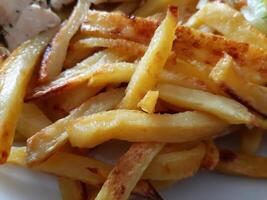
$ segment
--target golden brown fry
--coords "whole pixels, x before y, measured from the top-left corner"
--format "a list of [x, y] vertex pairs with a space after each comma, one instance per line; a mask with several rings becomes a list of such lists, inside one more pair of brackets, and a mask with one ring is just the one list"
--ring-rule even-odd
[[241, 151], [242, 153], [251, 154], [255, 154], [259, 148], [262, 141], [263, 134], [263, 130], [262, 130], [258, 128], [254, 128], [252, 129], [247, 129], [241, 132]]
[[106, 181], [102, 187], [95, 200], [112, 199], [126, 199], [129, 197], [132, 190], [135, 186], [137, 182], [138, 182], [144, 171], [151, 161], [157, 154], [162, 148], [165, 144], [151, 143], [138, 143], [131, 146], [130, 150], [121, 157], [117, 165], [113, 169], [110, 173]]
[[217, 2], [212, 3], [208, 3], [197, 12], [193, 16], [187, 23], [187, 25], [195, 28], [201, 25], [201, 24], [205, 24], [209, 26], [222, 34], [226, 37], [237, 41], [249, 43], [251, 45], [256, 46], [260, 48], [267, 49], [267, 40], [266, 35], [250, 24], [244, 17], [241, 13], [226, 4]]
[[199, 90], [191, 89], [173, 85], [167, 84], [161, 84], [157, 86], [156, 90], [158, 90], [160, 94], [160, 98], [165, 101], [179, 107], [189, 109], [197, 110], [202, 111], [213, 114], [216, 116], [225, 120], [232, 124], [249, 124], [253, 125], [255, 120], [254, 119], [255, 117], [249, 112], [247, 108], [238, 102], [226, 97], [215, 95], [211, 93]]
[[197, 172], [200, 167], [200, 166], [205, 155], [206, 149], [204, 144], [200, 144], [195, 147], [191, 149], [187, 150], [166, 153], [162, 153], [155, 157], [148, 167], [144, 173], [143, 178], [148, 178], [154, 180], [180, 180], [187, 177], [192, 176]]
[[159, 96], [159, 92], [157, 91], [153, 91], [149, 90], [142, 100], [138, 103], [138, 107], [142, 109], [145, 112], [151, 114], [155, 112], [155, 107]]
[[31, 165], [42, 162], [50, 156], [66, 143], [68, 139], [68, 135], [65, 131], [65, 126], [69, 120], [82, 116], [90, 115], [91, 114], [102, 111], [109, 110], [116, 107], [121, 100], [123, 95], [124, 89], [119, 89], [103, 93], [102, 93], [90, 99], [72, 112], [70, 115], [41, 130], [27, 141], [27, 163]]
[[121, 107], [131, 109], [136, 109], [138, 103], [146, 93], [146, 92], [154, 87], [158, 78], [159, 73], [163, 68], [171, 52], [172, 45], [175, 35], [175, 31], [178, 18], [177, 13], [177, 7], [171, 7], [168, 11], [167, 15], [165, 19], [155, 33], [147, 50], [145, 54], [142, 58], [137, 67], [130, 81], [126, 90], [126, 94], [121, 103]]
[[79, 28], [86, 16], [87, 12], [89, 8], [89, 4], [87, 0], [79, 0], [70, 17], [67, 22], [65, 22], [62, 26], [59, 31], [53, 39], [51, 44], [52, 45], [47, 48], [43, 58], [41, 67], [40, 68], [39, 77], [39, 81], [43, 83], [48, 82], [54, 79], [61, 72], [69, 43], [74, 34], [78, 31]]
[[[178, 58], [189, 62], [196, 61], [202, 63], [206, 63], [213, 66], [219, 61], [225, 52], [234, 58], [237, 63], [241, 66], [243, 75], [249, 80], [256, 83], [266, 83], [267, 77], [267, 68], [266, 70], [267, 62], [267, 53], [262, 49], [249, 45], [246, 43], [239, 42], [216, 35], [201, 32], [191, 28], [183, 26], [177, 26], [176, 35], [176, 39], [174, 42], [174, 50]], [[97, 11], [93, 11], [88, 13], [87, 20], [82, 26], [81, 29], [82, 34], [86, 34], [89, 36], [111, 38], [120, 38], [138, 42], [145, 44], [148, 44], [152, 36], [158, 25], [157, 21], [137, 17], [133, 20], [128, 18], [128, 17], [118, 13], [110, 13]]]
[[125, 140], [133, 142], [157, 142], [176, 143], [193, 141], [203, 139], [209, 137], [215, 137], [221, 134], [221, 131], [227, 127], [227, 123], [211, 115], [195, 111], [196, 112], [187, 112], [176, 114], [165, 114], [161, 115], [157, 114], [147, 114], [139, 111], [129, 110], [114, 110], [112, 111], [104, 112], [73, 120], [68, 124], [67, 131], [72, 145], [78, 147], [86, 147], [91, 148], [97, 145], [112, 139], [116, 139]]
[[59, 184], [59, 187], [61, 195], [62, 200], [86, 200], [85, 196], [85, 192], [82, 183], [79, 181], [73, 180], [62, 177], [61, 176], [58, 180]]
[[205, 143], [206, 152], [201, 164], [201, 167], [208, 170], [214, 170], [214, 169], [217, 165], [219, 161], [219, 153], [218, 148], [217, 148], [215, 143], [211, 140], [207, 141]]
[[[108, 174], [111, 169], [111, 166], [102, 162], [98, 161], [94, 159], [69, 153], [63, 152], [57, 152], [57, 153], [44, 162], [31, 168], [59, 176], [61, 176], [72, 179], [80, 181], [91, 185], [100, 186], [104, 181]], [[9, 158], [8, 159], [8, 163], [9, 163], [25, 167], [26, 165], [26, 147], [13, 147]]]
[[27, 86], [30, 81], [33, 71], [38, 59], [41, 54], [54, 33], [54, 31], [50, 31], [47, 33], [42, 34], [31, 40], [24, 43], [11, 54], [8, 59], [4, 61], [0, 74], [1, 78], [0, 85], [1, 90], [0, 93], [0, 99], [1, 103], [0, 108], [1, 112], [0, 119], [0, 163], [4, 163], [8, 157], [11, 146], [14, 138], [16, 125], [22, 108], [24, 96], [26, 92]]
[[220, 150], [220, 161], [215, 170], [226, 174], [235, 175], [245, 176], [255, 178], [259, 178], [266, 179], [267, 177], [267, 158], [258, 156], [239, 153], [228, 150]]
[[264, 114], [262, 115], [267, 115], [267, 106], [266, 102], [267, 96], [267, 88], [247, 81], [242, 76], [238, 71], [238, 67], [232, 57], [226, 54], [217, 64], [211, 72], [210, 77], [218, 84], [228, 93], [234, 97], [240, 100], [245, 104], [255, 109], [259, 113]]
[[31, 103], [24, 103], [23, 106], [23, 108], [18, 121], [17, 123], [16, 130], [17, 131], [25, 137], [26, 139], [29, 138], [42, 129], [48, 126], [52, 123], [36, 105]]
[[62, 92], [68, 89], [72, 88], [85, 82], [89, 79], [92, 73], [93, 73], [107, 63], [110, 63], [122, 61], [124, 58], [116, 53], [106, 50], [107, 51], [102, 51], [97, 53], [90, 57], [84, 60], [80, 63], [76, 65], [76, 66], [61, 73], [56, 79], [49, 83], [42, 86], [40, 86], [34, 89], [33, 94], [28, 97], [27, 96], [27, 100], [32, 100], [38, 98], [49, 96], [50, 96], [56, 93]]

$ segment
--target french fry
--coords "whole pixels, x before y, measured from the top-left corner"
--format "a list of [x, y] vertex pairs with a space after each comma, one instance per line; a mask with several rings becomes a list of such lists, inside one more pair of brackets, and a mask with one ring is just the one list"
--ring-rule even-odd
[[222, 173], [233, 175], [245, 176], [255, 178], [266, 179], [267, 177], [267, 159], [264, 157], [257, 156], [234, 152], [229, 150], [220, 150], [220, 161], [216, 167], [216, 171], [218, 171]]
[[98, 112], [108, 110], [115, 108], [122, 98], [124, 89], [118, 89], [108, 92], [102, 93], [90, 99], [83, 104], [78, 108], [72, 111], [70, 115], [64, 118], [59, 120], [53, 124], [43, 129], [36, 134], [32, 137], [28, 139], [27, 144], [27, 164], [31, 165], [42, 162], [54, 153], [68, 141], [68, 136], [65, 130], [65, 126], [68, 122], [70, 120], [78, 117], [83, 116], [89, 115]]
[[161, 115], [157, 114], [147, 114], [139, 111], [129, 110], [114, 110], [112, 111], [104, 112], [85, 117], [72, 120], [67, 127], [67, 131], [69, 135], [69, 139], [73, 146], [91, 148], [97, 145], [112, 139], [124, 140], [134, 142], [157, 142], [176, 143], [194, 141], [206, 138], [211, 136], [215, 137], [221, 134], [221, 131], [227, 127], [227, 123], [211, 115], [195, 111], [194, 113], [190, 111], [177, 114], [165, 114]]
[[45, 100], [53, 104], [53, 106], [67, 113], [81, 105], [84, 102], [90, 98], [94, 96], [101, 91], [102, 87], [88, 87], [86, 82], [76, 87], [69, 90], [67, 90], [60, 94], [53, 96], [52, 96]]
[[[158, 74], [163, 68], [171, 52], [172, 44], [174, 38], [176, 25], [178, 20], [177, 11], [177, 7], [170, 7], [164, 20], [155, 33], [145, 54], [139, 63], [127, 87], [125, 96], [122, 101], [120, 107], [133, 109], [136, 108], [138, 103], [148, 90], [152, 89], [156, 84]], [[105, 199], [118, 199], [125, 200], [129, 197], [131, 192], [141, 177], [144, 171], [152, 160], [164, 146], [164, 143], [138, 143], [131, 146], [129, 150], [121, 157], [119, 162], [113, 169], [101, 189], [96, 199], [100, 200]], [[167, 36], [170, 40], [165, 40]], [[155, 103], [151, 106], [155, 108]], [[131, 174], [127, 173], [131, 170]]]
[[[265, 84], [267, 75], [266, 70], [267, 54], [263, 49], [244, 43], [229, 39], [216, 35], [201, 32], [189, 27], [181, 26], [177, 26], [176, 33], [176, 39], [174, 42], [173, 50], [178, 58], [188, 62], [197, 61], [201, 63], [206, 63], [213, 66], [219, 61], [225, 52], [234, 58], [237, 63], [239, 64], [246, 79], [256, 83]], [[139, 42], [143, 44], [148, 44], [154, 32], [158, 26], [158, 22], [153, 20], [145, 19], [137, 17], [134, 20], [134, 24], [128, 17], [118, 13], [111, 13], [96, 11], [88, 12], [87, 21], [82, 24], [81, 30], [81, 34], [93, 37], [118, 38]]]
[[172, 45], [175, 34], [176, 25], [178, 20], [176, 7], [171, 7], [168, 12], [167, 16], [155, 33], [147, 50], [145, 54], [142, 58], [137, 67], [130, 81], [126, 90], [126, 94], [121, 103], [121, 107], [131, 109], [136, 109], [138, 103], [148, 90], [152, 89], [155, 85], [158, 78], [158, 74], [163, 68], [171, 52]]
[[186, 25], [196, 28], [202, 24], [205, 24], [209, 26], [224, 35], [224, 36], [237, 41], [249, 43], [250, 45], [254, 45], [260, 48], [267, 49], [267, 40], [266, 35], [250, 24], [244, 17], [241, 13], [226, 4], [217, 2], [212, 3], [208, 3], [203, 7], [188, 21]]
[[[83, 23], [81, 27], [81, 34], [84, 36], [110, 38], [117, 39], [119, 38], [141, 43], [144, 44], [149, 44], [150, 41], [155, 31], [159, 24], [155, 21], [149, 19], [145, 20], [139, 17], [130, 18], [122, 13], [116, 12], [111, 13], [98, 11], [92, 11], [90, 10], [85, 21]], [[128, 30], [134, 30], [132, 31], [126, 31]]]
[[264, 114], [262, 115], [267, 115], [267, 106], [266, 102], [267, 94], [267, 88], [260, 85], [255, 84], [245, 80], [238, 72], [238, 68], [235, 62], [232, 57], [226, 54], [217, 64], [211, 72], [210, 77], [218, 84], [228, 93], [234, 97], [240, 100], [245, 104], [253, 108], [259, 113]]
[[[44, 162], [31, 168], [33, 169], [60, 176], [71, 179], [76, 180], [92, 185], [96, 186], [100, 186], [104, 181], [107, 176], [109, 171], [111, 170], [111, 166], [104, 163], [91, 158], [86, 157], [64, 152], [58, 152]], [[26, 147], [13, 147], [11, 155], [8, 159], [8, 163], [26, 167]]]
[[83, 186], [81, 182], [69, 179], [62, 177], [61, 176], [58, 180], [59, 184], [59, 187], [61, 195], [62, 200], [86, 200], [85, 196], [85, 192], [83, 188]]
[[259, 148], [262, 141], [263, 134], [263, 130], [262, 130], [258, 128], [255, 128], [251, 129], [247, 129], [241, 132], [241, 152], [244, 153], [248, 154], [252, 154], [256, 153]]
[[100, 47], [114, 49], [123, 53], [131, 51], [131, 55], [132, 54], [137, 57], [143, 56], [143, 55], [147, 48], [145, 45], [135, 42], [123, 39], [115, 39], [101, 38], [97, 38], [92, 37], [88, 38], [82, 39], [73, 44], [74, 46], [78, 46], [74, 48], [94, 49], [92, 48], [102, 48]]
[[205, 142], [206, 152], [201, 164], [201, 168], [203, 168], [207, 170], [214, 170], [214, 169], [217, 165], [219, 161], [219, 152], [218, 148], [217, 148], [215, 143], [211, 140]]
[[4, 61], [10, 54], [10, 53], [4, 46], [3, 48], [0, 44], [0, 68], [1, 70], [1, 66]]
[[16, 130], [17, 131], [25, 137], [26, 139], [29, 138], [42, 129], [48, 126], [52, 123], [36, 105], [31, 103], [25, 103], [24, 102], [23, 107], [21, 114], [17, 123]]
[[160, 93], [159, 95], [161, 99], [176, 106], [183, 108], [197, 110], [207, 112], [227, 121], [232, 124], [249, 124], [253, 125], [255, 117], [249, 112], [247, 108], [238, 102], [226, 97], [215, 95], [211, 93], [199, 90], [191, 89], [173, 85], [167, 84], [159, 84], [156, 89]]
[[59, 31], [53, 39], [51, 44], [52, 45], [47, 48], [42, 61], [39, 74], [39, 81], [43, 83], [48, 82], [54, 79], [61, 72], [69, 43], [74, 34], [78, 31], [79, 28], [86, 16], [89, 8], [89, 4], [87, 0], [79, 0], [70, 17], [67, 22], [65, 22], [62, 26]]
[[137, 184], [135, 188], [134, 189], [131, 194], [136, 196], [139, 197], [147, 199], [156, 200], [162, 200], [162, 198], [155, 188], [153, 186], [149, 181], [141, 180], [137, 183]]
[[191, 149], [187, 150], [166, 153], [162, 153], [155, 157], [148, 167], [144, 173], [143, 178], [145, 179], [149, 177], [149, 179], [156, 180], [180, 180], [187, 177], [193, 176], [198, 170], [199, 169], [206, 152], [205, 146], [204, 144], [200, 144], [195, 147]]
[[0, 89], [1, 87], [0, 96], [1, 103], [0, 108], [1, 112], [0, 119], [0, 163], [5, 163], [8, 156], [14, 138], [16, 125], [22, 108], [24, 95], [25, 95], [27, 86], [30, 81], [35, 66], [37, 62], [39, 57], [48, 43], [55, 31], [49, 31], [49, 32], [42, 34], [31, 40], [24, 43], [11, 54], [5, 61], [2, 66], [0, 74], [1, 78]]
[[93, 73], [98, 69], [107, 63], [109, 63], [118, 62], [123, 60], [123, 57], [114, 52], [112, 52], [107, 50], [105, 51], [99, 52], [81, 62], [74, 67], [67, 70], [61, 73], [56, 79], [49, 83], [38, 87], [34, 89], [33, 94], [28, 97], [27, 96], [27, 100], [31, 100], [39, 98], [44, 97], [50, 96], [56, 93], [57, 94], [66, 90], [74, 87], [83, 83], [89, 79], [92, 73]]
[[[148, 143], [138, 143], [131, 146], [129, 150], [121, 157], [117, 165], [113, 169], [109, 175], [107, 180], [102, 187], [95, 200], [110, 199], [127, 199], [141, 176], [146, 168], [152, 160], [162, 148], [165, 145], [161, 143], [156, 143], [152, 144]], [[133, 173], [129, 173], [130, 170]], [[133, 174], [134, 171], [134, 176]]]
[[155, 106], [157, 102], [159, 96], [159, 92], [157, 91], [148, 91], [147, 93], [142, 100], [138, 103], [138, 107], [142, 109], [145, 112], [151, 114], [155, 112]]

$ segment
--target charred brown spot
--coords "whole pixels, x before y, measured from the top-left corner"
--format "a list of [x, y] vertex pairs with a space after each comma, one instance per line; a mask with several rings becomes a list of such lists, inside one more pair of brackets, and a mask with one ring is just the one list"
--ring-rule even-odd
[[8, 157], [8, 152], [6, 151], [2, 151], [1, 156], [0, 164], [1, 164], [5, 163]]
[[99, 172], [100, 171], [96, 168], [87, 168], [89, 171], [95, 174], [98, 174]]
[[233, 151], [229, 150], [221, 150], [220, 153], [220, 161], [225, 162], [231, 162], [237, 158], [237, 156]]
[[173, 16], [178, 17], [178, 7], [173, 5], [170, 5], [168, 8], [168, 9], [171, 13]]

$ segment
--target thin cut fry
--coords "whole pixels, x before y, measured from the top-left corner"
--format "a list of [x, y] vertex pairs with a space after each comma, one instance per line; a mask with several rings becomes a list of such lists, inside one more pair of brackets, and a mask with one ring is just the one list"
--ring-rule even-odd
[[[133, 189], [146, 168], [152, 160], [162, 148], [164, 144], [153, 143], [155, 144], [145, 143], [138, 143], [131, 146], [130, 150], [121, 157], [117, 165], [113, 169], [109, 175], [107, 180], [102, 187], [95, 200], [112, 199], [128, 199], [132, 190]], [[135, 172], [134, 176], [128, 171]]]
[[16, 125], [20, 113], [22, 109], [23, 101], [27, 86], [31, 78], [35, 66], [37, 62], [39, 57], [48, 43], [55, 31], [49, 31], [49, 32], [38, 36], [34, 39], [31, 40], [24, 43], [11, 54], [7, 60], [5, 60], [1, 69], [0, 92], [0, 111], [1, 109], [0, 118], [0, 163], [4, 163], [8, 157], [11, 146], [14, 138]]
[[228, 93], [234, 97], [240, 100], [245, 104], [253, 108], [259, 113], [264, 114], [262, 115], [267, 115], [267, 106], [266, 102], [267, 96], [267, 88], [247, 81], [242, 77], [238, 71], [237, 65], [233, 59], [233, 58], [226, 54], [217, 64], [211, 72], [210, 77], [218, 84]]
[[60, 177], [58, 181], [59, 183], [59, 190], [60, 188], [61, 196], [62, 200], [86, 200], [85, 197], [85, 191], [84, 191], [82, 183], [78, 181], [69, 179], [62, 177]]
[[167, 16], [155, 33], [149, 46], [148, 49], [138, 65], [130, 81], [126, 90], [126, 94], [123, 100], [122, 99], [121, 107], [131, 109], [137, 108], [137, 104], [144, 96], [146, 92], [154, 87], [158, 78], [158, 74], [163, 68], [170, 54], [174, 37], [175, 37], [175, 31], [178, 18], [177, 13], [176, 7], [173, 7], [168, 11]]
[[155, 114], [147, 114], [139, 111], [127, 110], [116, 110], [112, 111], [104, 112], [70, 121], [67, 130], [69, 138], [73, 146], [91, 148], [97, 145], [112, 139], [116, 139], [125, 140], [133, 142], [157, 142], [176, 143], [192, 141], [203, 139], [211, 136], [215, 137], [221, 134], [221, 131], [227, 127], [227, 123], [217, 118], [210, 115], [195, 111], [196, 112], [187, 112], [176, 114], [165, 114], [161, 115]]
[[108, 92], [102, 93], [90, 99], [72, 112], [69, 116], [59, 120], [53, 124], [47, 127], [40, 131], [32, 137], [27, 141], [27, 163], [31, 165], [41, 162], [46, 159], [50, 156], [66, 143], [68, 139], [68, 135], [65, 131], [65, 126], [68, 121], [75, 118], [88, 115], [102, 111], [109, 110], [116, 107], [121, 100], [123, 95], [123, 89], [113, 90]]
[[25, 103], [24, 102], [23, 107], [21, 114], [17, 123], [16, 130], [17, 131], [25, 137], [26, 139], [32, 136], [39, 131], [44, 128], [48, 126], [52, 123], [44, 114], [35, 104], [28, 103]]
[[183, 108], [190, 109], [198, 110], [210, 113], [214, 115], [227, 121], [232, 124], [252, 124], [253, 126], [254, 120], [254, 116], [249, 112], [247, 108], [238, 102], [226, 97], [215, 95], [211, 93], [199, 90], [191, 89], [173, 85], [167, 84], [160, 84], [156, 89], [159, 91], [161, 99], [176, 106]]
[[144, 111], [147, 113], [151, 114], [155, 112], [155, 106], [157, 102], [159, 96], [159, 92], [157, 91], [148, 91], [147, 93], [142, 100], [138, 103], [138, 107], [139, 107]]
[[254, 129], [246, 129], [245, 131], [241, 132], [241, 151], [242, 153], [251, 154], [255, 154], [259, 148], [262, 141], [263, 134], [263, 130], [256, 128], [252, 128]]
[[199, 144], [194, 148], [187, 150], [165, 153], [160, 154], [153, 159], [149, 166], [144, 173], [143, 178], [148, 178], [154, 180], [180, 180], [187, 177], [193, 176], [198, 170], [199, 169], [205, 154], [206, 149], [204, 144]]
[[89, 4], [87, 0], [79, 0], [70, 17], [66, 23], [62, 25], [61, 29], [59, 31], [53, 39], [51, 46], [48, 47], [45, 53], [43, 58], [42, 63], [39, 74], [39, 81], [42, 82], [47, 82], [52, 80], [61, 72], [66, 55], [68, 46], [70, 41], [73, 36], [77, 31], [85, 18], [89, 8]]
[[52, 95], [66, 90], [67, 89], [72, 88], [83, 83], [89, 79], [92, 73], [93, 73], [101, 67], [107, 63], [118, 62], [123, 60], [123, 57], [114, 52], [112, 52], [107, 50], [105, 51], [99, 52], [81, 62], [74, 67], [63, 72], [54, 80], [49, 83], [42, 86], [40, 86], [34, 89], [33, 94], [28, 97], [27, 96], [27, 100], [32, 100], [34, 99]]
[[267, 49], [267, 39], [266, 35], [250, 24], [244, 17], [241, 13], [226, 4], [217, 2], [208, 3], [195, 14], [187, 23], [188, 26], [197, 27], [201, 25], [201, 24], [205, 24], [216, 30], [224, 35], [229, 38], [237, 41], [249, 43], [250, 45], [254, 45], [260, 48]]
[[239, 153], [228, 150], [221, 150], [220, 153], [220, 161], [216, 168], [217, 171], [227, 174], [234, 175], [246, 176], [248, 177], [266, 179], [267, 177], [267, 158], [258, 156]]

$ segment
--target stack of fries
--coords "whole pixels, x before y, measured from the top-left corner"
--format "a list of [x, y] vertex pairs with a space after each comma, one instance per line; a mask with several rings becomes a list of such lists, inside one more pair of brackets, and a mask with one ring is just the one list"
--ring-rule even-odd
[[[267, 159], [256, 154], [267, 126], [267, 88], [263, 85], [267, 84], [267, 37], [247, 22], [240, 12], [226, 3], [211, 2], [206, 4], [200, 9], [196, 10], [197, 0], [186, 0], [109, 1], [114, 10], [110, 12], [94, 10], [87, 0], [79, 0], [73, 10], [68, 20], [59, 28], [50, 30], [23, 44], [8, 56], [0, 51], [1, 78], [0, 97], [0, 162], [14, 164], [60, 176], [59, 183], [63, 199], [82, 200], [88, 199], [107, 200], [126, 200], [132, 195], [142, 196], [148, 199], [161, 199], [156, 189], [194, 175], [200, 170], [214, 170], [228, 174], [239, 175], [257, 178], [267, 178]], [[133, 143], [130, 147], [114, 166], [87, 154], [90, 150], [110, 140], [120, 140]], [[218, 148], [214, 142], [216, 138], [229, 134], [241, 134], [241, 147], [239, 151]], [[24, 147], [12, 146], [14, 140], [19, 141], [27, 141]]]

